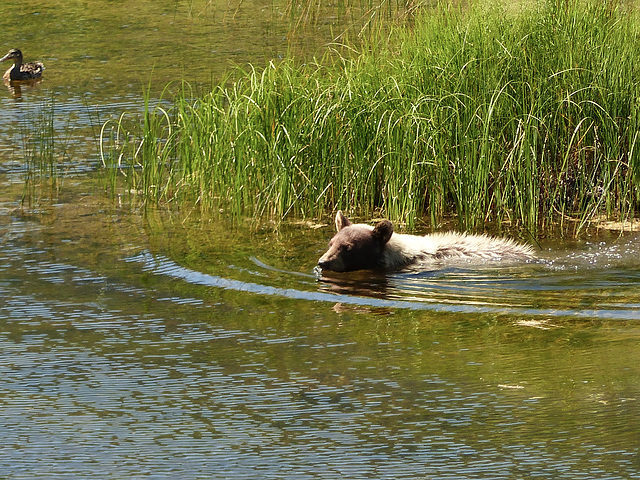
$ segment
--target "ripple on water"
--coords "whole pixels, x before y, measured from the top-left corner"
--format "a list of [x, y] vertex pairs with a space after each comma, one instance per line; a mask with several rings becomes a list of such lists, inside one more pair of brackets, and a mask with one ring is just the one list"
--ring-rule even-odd
[[[59, 304], [25, 296], [20, 301], [28, 303], [60, 329], [91, 326], [101, 335], [99, 344], [88, 338], [73, 343], [48, 341], [47, 335], [29, 336], [17, 344], [0, 337], [0, 347], [12, 359], [0, 366], [3, 382], [2, 437], [4, 445], [21, 445], [21, 462], [0, 463], [10, 478], [21, 478], [21, 470], [33, 477], [94, 476], [114, 469], [126, 477], [177, 475], [181, 478], [224, 477], [277, 478], [283, 476], [303, 478], [367, 477], [413, 478], [430, 474], [442, 478], [518, 478], [521, 472], [561, 478], [597, 478], [611, 470], [584, 467], [587, 457], [598, 453], [599, 445], [585, 446], [581, 439], [581, 451], [568, 459], [545, 441], [540, 444], [520, 443], [534, 432], [544, 435], [546, 414], [544, 398], [526, 406], [521, 403], [527, 392], [481, 388], [475, 391], [436, 375], [392, 379], [360, 374], [338, 386], [291, 370], [284, 378], [266, 368], [267, 351], [275, 345], [249, 331], [215, 328], [203, 323], [183, 323], [178, 331], [166, 331], [166, 319], [101, 309], [100, 313], [119, 318], [118, 325], [105, 325], [85, 306], [83, 315], [60, 316], [60, 311], [76, 312], [79, 306]], [[221, 365], [222, 355], [207, 359], [195, 357], [194, 345], [223, 347], [228, 340], [244, 342], [241, 355], [233, 348], [228, 351], [231, 368]], [[479, 421], [495, 431], [485, 443], [481, 437], [465, 440], [465, 429], [476, 429]], [[634, 458], [622, 459], [616, 465], [624, 471], [632, 472]], [[570, 439], [547, 426], [559, 446]], [[508, 443], [500, 445], [491, 437], [497, 431]], [[17, 310], [28, 319], [31, 310]], [[304, 337], [290, 338], [298, 346]], [[126, 348], [112, 349], [124, 341]]]
[[[131, 283], [76, 266], [69, 260], [50, 261], [48, 249], [13, 248], [0, 252], [0, 353], [0, 440], [5, 447], [0, 470], [10, 478], [104, 477], [105, 472], [128, 478], [175, 476], [179, 478], [497, 478], [637, 478], [637, 389], [632, 362], [619, 354], [622, 341], [588, 343], [585, 349], [566, 321], [560, 337], [537, 335], [476, 321], [469, 332], [454, 316], [423, 316], [419, 310], [456, 309], [465, 312], [522, 312], [572, 289], [566, 269], [550, 279], [545, 264], [478, 271], [459, 268], [416, 275], [398, 274], [370, 280], [366, 294], [351, 283], [345, 291], [298, 274], [288, 288], [270, 285], [283, 271], [232, 270], [244, 280], [205, 274], [149, 252], [128, 258], [127, 265], [137, 267]], [[632, 269], [620, 268], [597, 293], [593, 272], [584, 274], [584, 297], [638, 284]], [[336, 313], [326, 305], [341, 303], [359, 306], [399, 307], [417, 315], [378, 316]], [[215, 291], [244, 292], [257, 300], [256, 314], [242, 315]], [[611, 368], [625, 377], [602, 381], [593, 372], [593, 349], [609, 362], [622, 362], [623, 368]], [[170, 278], [169, 288], [138, 286], [150, 276]], [[191, 285], [213, 287], [205, 297]], [[626, 303], [617, 298], [623, 312], [640, 302]]]
[[[640, 296], [640, 269], [619, 267], [614, 270], [608, 268], [603, 271], [585, 270], [567, 274], [564, 269], [557, 271], [550, 269], [548, 262], [505, 267], [495, 266], [445, 268], [423, 273], [399, 273], [360, 282], [358, 276], [336, 274], [329, 277], [322, 277], [318, 288], [309, 291], [308, 282], [300, 282], [301, 289], [288, 289], [201, 273], [181, 266], [169, 259], [146, 252], [129, 258], [129, 262], [140, 263], [145, 271], [178, 279], [189, 283], [265, 295], [360, 306], [399, 308], [448, 312], [487, 313], [519, 315], [583, 317], [582, 318], [640, 319], [640, 312], [634, 299]], [[628, 303], [619, 301], [622, 297], [628, 299]]]

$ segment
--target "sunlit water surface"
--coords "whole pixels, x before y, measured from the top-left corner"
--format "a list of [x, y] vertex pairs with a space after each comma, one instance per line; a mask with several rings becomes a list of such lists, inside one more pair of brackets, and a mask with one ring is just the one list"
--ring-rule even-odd
[[165, 213], [142, 216], [95, 204], [85, 195], [85, 205], [71, 202], [29, 217], [7, 208], [0, 229], [0, 403], [1, 472], [8, 478], [156, 477], [201, 478], [640, 478], [638, 414], [640, 387], [638, 238], [628, 237], [541, 253], [546, 259], [534, 264], [499, 266], [459, 266], [419, 274], [316, 276], [312, 268], [332, 231], [330, 226], [314, 230], [303, 224], [282, 226], [279, 231], [254, 232], [203, 219], [185, 224]]
[[[28, 60], [41, 59], [47, 68], [43, 83], [0, 97], [0, 478], [20, 479], [93, 478], [361, 478], [506, 479], [541, 478], [640, 479], [640, 239], [634, 234], [584, 237], [576, 243], [548, 242], [540, 246], [540, 262], [512, 265], [451, 265], [420, 273], [319, 275], [313, 269], [331, 234], [331, 226], [302, 222], [256, 231], [217, 218], [203, 219], [192, 213], [132, 212], [103, 199], [103, 186], [94, 183], [93, 173], [100, 164], [97, 136], [104, 121], [142, 112], [144, 88], [155, 103], [168, 81], [187, 78], [198, 90], [236, 63], [265, 62], [298, 47], [311, 54], [331, 42], [366, 10], [321, 15], [291, 43], [288, 3], [150, 1], [69, 3], [9, 2], [0, 21], [5, 49], [21, 47]], [[52, 148], [62, 177], [55, 192], [37, 191], [42, 202], [28, 203], [32, 192], [24, 187], [30, 163], [46, 148]], [[50, 138], [41, 139], [42, 125], [54, 127]]]

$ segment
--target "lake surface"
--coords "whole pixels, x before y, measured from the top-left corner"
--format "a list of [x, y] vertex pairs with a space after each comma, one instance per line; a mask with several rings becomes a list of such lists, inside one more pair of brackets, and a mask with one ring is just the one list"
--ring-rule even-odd
[[[228, 68], [229, 62], [266, 61], [288, 51], [286, 7], [272, 3], [150, 2], [97, 2], [47, 7], [35, 2], [16, 2], [2, 20], [5, 48], [20, 47], [27, 58], [45, 61], [45, 79], [39, 86], [0, 98], [0, 478], [234, 478], [627, 479], [640, 478], [640, 237], [636, 234], [592, 234], [573, 241], [539, 240], [540, 261], [515, 265], [457, 265], [422, 273], [317, 275], [313, 269], [333, 232], [331, 218], [255, 228], [229, 223], [223, 216], [203, 217], [192, 211], [132, 210], [106, 198], [94, 172], [99, 164], [95, 134], [105, 119], [142, 110], [143, 83], [159, 96], [166, 82], [184, 73], [201, 86]], [[54, 118], [54, 143], [61, 180], [55, 193], [39, 187], [34, 203], [24, 182], [40, 118]], [[302, 34], [302, 43], [320, 51], [345, 15], [327, 14]], [[207, 66], [190, 69], [188, 59], [196, 56]]]

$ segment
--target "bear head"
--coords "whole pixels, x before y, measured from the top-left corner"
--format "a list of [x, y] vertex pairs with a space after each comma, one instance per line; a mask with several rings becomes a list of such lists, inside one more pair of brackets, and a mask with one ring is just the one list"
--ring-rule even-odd
[[373, 227], [362, 224], [352, 224], [339, 210], [335, 219], [337, 232], [330, 241], [328, 250], [318, 261], [318, 265], [321, 269], [339, 272], [381, 268], [383, 266], [384, 250], [385, 246], [393, 234], [393, 224], [387, 220], [382, 220]]

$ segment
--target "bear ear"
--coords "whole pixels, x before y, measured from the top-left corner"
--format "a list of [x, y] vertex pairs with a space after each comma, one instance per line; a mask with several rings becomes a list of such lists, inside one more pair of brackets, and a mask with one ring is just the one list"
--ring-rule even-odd
[[336, 215], [335, 219], [335, 223], [337, 231], [339, 231], [346, 227], [351, 225], [351, 223], [346, 216], [344, 216], [341, 210], [339, 210]]
[[375, 226], [372, 235], [376, 238], [380, 240], [383, 245], [387, 243], [390, 239], [393, 233], [393, 224], [388, 220], [382, 220]]

